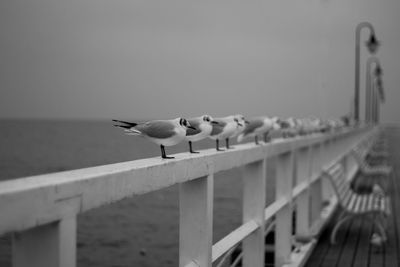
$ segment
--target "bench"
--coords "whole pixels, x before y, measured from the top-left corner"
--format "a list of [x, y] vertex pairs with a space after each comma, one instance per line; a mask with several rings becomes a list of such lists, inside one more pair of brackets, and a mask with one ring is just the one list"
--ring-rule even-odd
[[373, 153], [378, 153], [372, 151], [369, 146], [357, 146], [351, 150], [351, 155], [353, 156], [357, 163], [360, 171], [363, 176], [380, 176], [389, 177], [392, 172], [392, 167], [385, 164], [383, 164], [372, 166], [365, 160], [368, 154], [369, 155], [373, 157], [383, 157], [383, 152], [378, 155]]
[[336, 244], [336, 234], [342, 224], [351, 219], [358, 217], [371, 217], [373, 223], [379, 231], [383, 241], [387, 241], [387, 236], [385, 230], [386, 218], [390, 213], [390, 198], [381, 192], [377, 193], [375, 192], [368, 194], [359, 194], [353, 191], [350, 185], [350, 181], [348, 180], [342, 164], [337, 162], [332, 165], [323, 171], [323, 175], [328, 178], [332, 185], [340, 207], [342, 211], [334, 228], [331, 234], [330, 240], [332, 244]]

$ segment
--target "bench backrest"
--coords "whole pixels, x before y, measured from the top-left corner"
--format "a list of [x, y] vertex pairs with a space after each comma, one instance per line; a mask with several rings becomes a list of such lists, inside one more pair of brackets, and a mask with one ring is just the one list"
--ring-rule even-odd
[[339, 202], [343, 207], [347, 207], [346, 206], [352, 198], [356, 197], [356, 195], [351, 188], [350, 181], [347, 180], [343, 166], [339, 163], [335, 163], [323, 172], [326, 177], [328, 178], [331, 183]]

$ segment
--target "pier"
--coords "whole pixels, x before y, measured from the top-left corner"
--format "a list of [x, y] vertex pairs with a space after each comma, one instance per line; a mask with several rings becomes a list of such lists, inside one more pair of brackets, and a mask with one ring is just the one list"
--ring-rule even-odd
[[[384, 131], [390, 144], [398, 142], [398, 127], [367, 126], [342, 129], [334, 132], [283, 139], [276, 139], [267, 144], [257, 145], [251, 143], [236, 145], [234, 149], [218, 152], [214, 149], [202, 150], [200, 154], [176, 153], [174, 161], [153, 158], [12, 180], [0, 183], [0, 234], [12, 233], [12, 260], [15, 267], [39, 266], [44, 267], [76, 267], [76, 252], [77, 216], [89, 210], [115, 202], [122, 199], [162, 189], [179, 183], [179, 267], [194, 267], [229, 266], [232, 253], [239, 244], [242, 252], [241, 265], [249, 267], [266, 266], [265, 250], [273, 251], [273, 266], [332, 266], [338, 263], [342, 266], [359, 266], [356, 259], [369, 261], [371, 266], [395, 266], [390, 264], [398, 259], [398, 233], [396, 216], [399, 212], [398, 193], [400, 184], [394, 171], [392, 188], [393, 212], [388, 232], [389, 239], [383, 252], [376, 253], [369, 245], [371, 226], [359, 221], [355, 221], [342, 228], [338, 234], [339, 245], [329, 245], [329, 232], [335, 219], [337, 202], [329, 183], [322, 174], [324, 167], [335, 161], [343, 161], [346, 166], [346, 176], [350, 179], [356, 177], [359, 167], [350, 154], [350, 150], [365, 140], [375, 140]], [[214, 173], [240, 167], [243, 182], [242, 225], [213, 244]], [[271, 245], [265, 245], [265, 234], [274, 230], [275, 242]], [[395, 160], [398, 152], [393, 144], [389, 152]], [[350, 260], [351, 264], [343, 263]]]

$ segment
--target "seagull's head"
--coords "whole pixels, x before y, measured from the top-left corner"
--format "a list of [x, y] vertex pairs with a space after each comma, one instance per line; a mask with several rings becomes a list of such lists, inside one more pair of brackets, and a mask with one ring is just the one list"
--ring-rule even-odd
[[207, 123], [214, 124], [218, 124], [218, 123], [217, 121], [213, 121], [215, 120], [209, 115], [203, 115], [202, 118], [203, 121]]
[[281, 129], [285, 129], [290, 128], [290, 123], [286, 120], [279, 120], [279, 124]]
[[245, 117], [243, 115], [239, 114], [235, 115], [234, 116], [234, 120], [238, 125], [239, 127], [243, 127], [246, 122]]
[[273, 124], [273, 128], [274, 130], [278, 130], [281, 129], [281, 120], [277, 117], [273, 117], [272, 120]]
[[190, 124], [187, 120], [183, 118], [179, 118], [179, 123], [182, 127], [187, 129], [188, 128], [195, 130], [196, 130], [196, 128], [190, 125]]

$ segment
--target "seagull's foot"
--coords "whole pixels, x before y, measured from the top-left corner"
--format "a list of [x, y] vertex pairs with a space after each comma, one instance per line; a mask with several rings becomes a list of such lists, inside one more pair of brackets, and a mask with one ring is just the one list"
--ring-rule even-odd
[[232, 149], [230, 146], [229, 142], [229, 138], [226, 138], [225, 141], [226, 145], [226, 149]]
[[163, 159], [173, 159], [176, 157], [168, 156], [162, 156]]
[[190, 151], [190, 153], [195, 154], [199, 154], [201, 152], [195, 151]]

